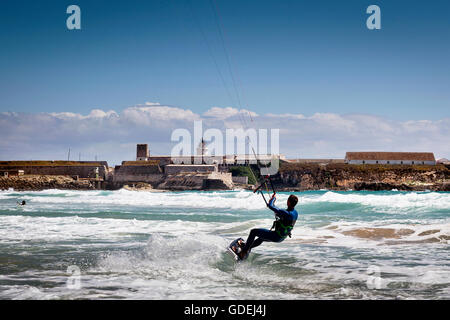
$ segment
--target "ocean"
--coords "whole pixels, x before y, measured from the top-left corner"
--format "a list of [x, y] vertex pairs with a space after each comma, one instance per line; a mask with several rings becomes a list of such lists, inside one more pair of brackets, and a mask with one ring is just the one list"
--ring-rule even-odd
[[[121, 189], [116, 191], [87, 191], [53, 190], [20, 192], [12, 190], [0, 192], [0, 299], [314, 299], [450, 299], [450, 192], [353, 192], [319, 191], [297, 192], [299, 218], [291, 237], [280, 243], [265, 243], [254, 249], [247, 260], [237, 264], [226, 248], [231, 241], [239, 237], [246, 238], [251, 228], [271, 228], [274, 214], [266, 208], [261, 196], [245, 190], [212, 192], [146, 192]], [[289, 193], [278, 193], [276, 206], [285, 207]], [[17, 201], [27, 201], [26, 206], [18, 206]]]

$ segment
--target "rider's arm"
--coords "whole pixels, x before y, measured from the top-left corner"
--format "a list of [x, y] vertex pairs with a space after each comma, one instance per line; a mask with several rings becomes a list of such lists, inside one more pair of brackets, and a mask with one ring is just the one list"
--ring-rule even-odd
[[271, 196], [273, 197], [269, 200], [268, 206], [270, 210], [271, 209], [276, 215], [280, 216], [285, 212], [281, 209], [280, 209], [274, 205], [275, 200], [276, 200], [275, 196]]
[[270, 200], [269, 199], [268, 207], [274, 212], [277, 217], [284, 218], [288, 218], [292, 215], [289, 212], [283, 209], [281, 209], [275, 206], [274, 203], [276, 199], [274, 194]]

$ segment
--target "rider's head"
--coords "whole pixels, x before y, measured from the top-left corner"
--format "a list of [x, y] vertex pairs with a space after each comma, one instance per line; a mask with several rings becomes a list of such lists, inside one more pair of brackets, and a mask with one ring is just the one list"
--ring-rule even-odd
[[294, 208], [298, 202], [298, 197], [292, 194], [291, 194], [288, 199], [287, 201], [287, 205], [289, 209], [294, 209]]

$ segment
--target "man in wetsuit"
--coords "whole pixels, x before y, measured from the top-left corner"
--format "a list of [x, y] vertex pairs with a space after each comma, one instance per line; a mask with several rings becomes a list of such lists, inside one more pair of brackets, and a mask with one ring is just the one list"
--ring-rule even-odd
[[276, 219], [271, 230], [263, 229], [252, 229], [249, 235], [245, 246], [239, 254], [239, 258], [243, 259], [247, 256], [251, 249], [257, 247], [264, 241], [277, 242], [282, 242], [287, 236], [291, 237], [291, 231], [295, 224], [298, 217], [298, 212], [294, 209], [298, 201], [297, 195], [290, 195], [287, 201], [287, 209], [280, 209], [274, 205], [276, 198], [274, 192], [267, 206], [275, 213]]

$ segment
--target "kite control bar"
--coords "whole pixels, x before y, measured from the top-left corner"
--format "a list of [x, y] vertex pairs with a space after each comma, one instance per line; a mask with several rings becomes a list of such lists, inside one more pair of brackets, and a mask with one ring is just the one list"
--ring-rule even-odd
[[262, 195], [264, 202], [265, 200], [266, 205], [268, 205], [268, 203], [266, 199], [262, 190], [262, 187], [265, 185], [267, 189], [267, 182], [268, 180], [270, 184], [274, 195], [276, 193], [275, 189], [273, 185], [273, 183], [270, 177], [270, 175], [269, 175], [267, 176], [266, 176], [261, 184], [254, 190], [253, 191], [254, 193], [258, 192]]

